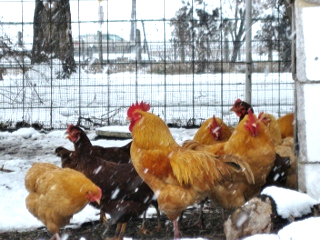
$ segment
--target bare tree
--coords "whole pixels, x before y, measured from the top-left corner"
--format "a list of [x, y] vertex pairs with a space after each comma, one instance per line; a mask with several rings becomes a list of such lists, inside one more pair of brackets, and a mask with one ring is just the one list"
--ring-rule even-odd
[[6, 34], [2, 24], [0, 21], [0, 32], [1, 30], [2, 34], [0, 37], [0, 62], [4, 63], [6, 63], [1, 65], [0, 70], [0, 80], [3, 80], [3, 76], [4, 76], [7, 68], [17, 68], [17, 67], [21, 70], [23, 74], [26, 72], [28, 67], [24, 63], [27, 59], [29, 60], [31, 59], [31, 55], [27, 49], [23, 46], [22, 36], [22, 32], [18, 32], [18, 43], [13, 42], [10, 36]]
[[244, 41], [245, 35], [245, 14], [246, 14], [243, 6], [244, 2], [244, 1], [239, 0], [241, 1], [235, 1], [235, 2], [230, 9], [231, 10], [233, 15], [233, 19], [231, 19], [227, 17], [223, 19], [223, 25], [224, 31], [230, 35], [231, 37], [232, 42], [233, 46], [233, 50], [231, 58], [231, 62], [236, 62], [237, 57], [241, 47]]
[[191, 41], [192, 35], [192, 27], [191, 27], [193, 19], [192, 14], [192, 9], [191, 9], [186, 6], [185, 6], [180, 9], [177, 12], [175, 17], [170, 20], [170, 21], [171, 26], [174, 26], [173, 35], [177, 39], [176, 44], [177, 42], [178, 51], [181, 62], [185, 62], [186, 47], [192, 40]]
[[272, 61], [272, 54], [274, 50], [279, 51], [279, 56], [282, 61], [282, 65], [287, 69], [291, 66], [291, 48], [290, 46], [292, 31], [291, 27], [292, 23], [292, 2], [285, 0], [267, 0], [270, 9], [276, 9], [266, 16], [261, 26], [261, 30], [258, 30], [254, 38], [254, 39], [262, 42], [262, 46], [259, 54], [265, 54], [267, 53], [269, 61]]
[[[177, 11], [175, 17], [171, 19], [171, 23], [174, 27], [173, 35], [181, 42], [189, 42], [195, 47], [194, 41], [199, 42], [199, 46], [203, 53], [204, 48], [208, 48], [210, 51], [210, 45], [206, 46], [203, 41], [208, 42], [217, 42], [228, 41], [232, 42], [233, 50], [231, 57], [231, 62], [236, 62], [240, 49], [244, 42], [246, 30], [245, 27], [245, 0], [221, 0], [221, 6], [219, 7], [218, 1], [200, 0], [190, 0], [182, 2], [184, 5]], [[253, 5], [252, 14], [253, 18], [252, 25], [256, 22], [257, 16], [261, 16], [267, 6], [267, 0], [262, 1], [258, 0], [253, 0]]]
[[74, 49], [71, 31], [71, 16], [69, 0], [36, 0], [35, 4], [34, 21], [34, 32], [32, 54], [32, 63], [41, 63], [57, 57], [62, 63], [62, 71], [59, 77], [64, 78], [69, 77], [71, 73], [75, 72], [76, 66], [74, 58]]
[[[175, 16], [170, 20], [170, 24], [174, 27], [173, 33], [174, 39], [178, 46], [179, 53], [181, 61], [184, 62], [186, 57], [186, 53], [192, 54], [195, 59], [202, 63], [210, 58], [210, 43], [219, 38], [219, 23], [217, 23], [217, 19], [219, 15], [218, 9], [214, 9], [208, 13], [205, 9], [205, 3], [201, 0], [195, 0], [194, 3], [198, 6], [202, 4], [203, 8], [197, 8], [188, 2], [184, 4], [187, 4], [181, 8], [177, 11]], [[200, 66], [199, 72], [203, 71], [202, 70], [203, 66]]]

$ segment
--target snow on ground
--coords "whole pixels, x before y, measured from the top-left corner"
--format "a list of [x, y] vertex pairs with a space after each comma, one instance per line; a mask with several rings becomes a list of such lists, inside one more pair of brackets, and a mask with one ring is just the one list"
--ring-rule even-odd
[[[63, 146], [71, 150], [73, 149], [72, 143], [63, 137], [65, 131], [54, 131], [47, 133], [37, 131], [32, 128], [23, 128], [11, 133], [9, 132], [0, 132], [0, 167], [3, 170], [10, 170], [13, 172], [0, 171], [0, 191], [2, 196], [0, 199], [0, 232], [15, 230], [20, 231], [34, 229], [44, 225], [30, 214], [25, 206], [25, 200], [27, 192], [24, 186], [24, 177], [26, 172], [34, 162], [50, 162], [60, 166], [60, 158], [54, 155], [54, 149], [59, 146]], [[267, 188], [263, 193], [271, 196], [279, 202], [278, 210], [283, 216], [298, 215], [302, 212], [306, 212], [310, 207], [318, 201], [306, 195], [291, 191], [277, 188]], [[317, 227], [320, 223], [320, 218], [310, 218], [299, 222], [295, 222], [285, 227], [277, 234], [263, 234], [252, 236], [245, 239], [255, 240], [259, 239], [263, 240], [286, 239], [298, 240], [307, 239], [318, 239], [318, 234]], [[84, 210], [74, 216], [70, 223], [75, 226], [85, 222], [99, 219], [98, 211], [90, 206], [87, 206]], [[105, 140], [103, 139], [95, 140], [96, 134], [94, 130], [86, 132], [94, 145], [98, 145], [106, 147], [117, 146], [122, 146], [128, 143], [131, 139], [121, 140]], [[193, 137], [195, 133], [196, 129], [171, 128], [170, 130], [178, 143], [182, 142]], [[127, 131], [128, 126], [115, 126], [114, 131]], [[151, 207], [147, 215], [155, 214], [155, 210]]]
[[[23, 128], [11, 133], [7, 132], [0, 132], [0, 167], [8, 170], [12, 170], [13, 172], [0, 171], [0, 191], [2, 196], [0, 199], [0, 232], [5, 231], [17, 230], [20, 231], [37, 228], [44, 225], [28, 212], [25, 206], [25, 199], [27, 195], [27, 191], [24, 186], [24, 177], [27, 171], [34, 162], [50, 162], [60, 166], [60, 158], [54, 155], [55, 148], [59, 146], [63, 146], [73, 151], [73, 145], [69, 140], [64, 138], [64, 131], [54, 131], [47, 133], [42, 133], [37, 131], [32, 128]], [[74, 216], [70, 223], [77, 225], [85, 222], [99, 219], [98, 215], [99, 211], [88, 205], [84, 210]], [[97, 136], [94, 130], [87, 132], [89, 139], [93, 140], [93, 145], [98, 145], [106, 147], [113, 147], [122, 146], [128, 143], [131, 139], [121, 140], [106, 140], [100, 139], [95, 141], [94, 138]], [[180, 142], [189, 139], [194, 135], [195, 129], [172, 129], [173, 134], [179, 143]], [[128, 126], [115, 126], [114, 131], [128, 131]], [[148, 212], [149, 216], [155, 213], [155, 209], [150, 208]]]

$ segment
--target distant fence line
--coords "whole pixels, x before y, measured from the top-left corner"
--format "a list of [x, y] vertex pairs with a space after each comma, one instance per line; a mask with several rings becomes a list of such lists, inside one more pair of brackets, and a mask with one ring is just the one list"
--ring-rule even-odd
[[[74, 59], [77, 65], [77, 71], [68, 78], [61, 79], [62, 64], [57, 58], [41, 64], [31, 64], [31, 54], [33, 35], [32, 22], [1, 22], [0, 39], [6, 39], [2, 43], [8, 43], [12, 52], [7, 55], [2, 45], [0, 51], [0, 130], [14, 128], [19, 124], [28, 126], [36, 123], [46, 128], [63, 129], [70, 123], [77, 123], [87, 127], [110, 125], [126, 125], [126, 109], [134, 102], [143, 100], [151, 103], [151, 110], [165, 120], [170, 126], [185, 127], [199, 126], [206, 119], [214, 115], [222, 118], [228, 125], [235, 125], [238, 121], [236, 115], [228, 110], [237, 98], [245, 99], [245, 47], [243, 43], [234, 62], [230, 62], [234, 43], [230, 40], [223, 40], [198, 42], [197, 48], [193, 43], [189, 43], [182, 49], [182, 44], [174, 38], [154, 36], [155, 32], [148, 33], [162, 25], [164, 29], [170, 29], [170, 19], [143, 21], [136, 21], [143, 25], [140, 38], [136, 43], [119, 36], [129, 36], [129, 32], [121, 32], [123, 26], [130, 24], [129, 20], [121, 20], [104, 19], [103, 32], [87, 33], [88, 29], [93, 28], [98, 24], [93, 13], [92, 21], [72, 20], [72, 28], [78, 31], [73, 35], [74, 51]], [[291, 41], [273, 38], [273, 40], [252, 40], [252, 58], [253, 62], [252, 87], [252, 104], [257, 114], [261, 111], [269, 112], [278, 117], [294, 110], [294, 83], [290, 71], [291, 59], [281, 59], [284, 52], [291, 48]], [[119, 30], [121, 34], [107, 34], [109, 26]], [[275, 46], [272, 50], [266, 49], [266, 45]], [[26, 5], [32, 2], [21, 1]], [[265, 44], [268, 41], [272, 44]]]

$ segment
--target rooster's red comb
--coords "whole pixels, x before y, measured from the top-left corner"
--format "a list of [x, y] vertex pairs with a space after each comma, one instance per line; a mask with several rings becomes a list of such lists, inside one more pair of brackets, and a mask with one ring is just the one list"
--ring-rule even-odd
[[258, 119], [261, 119], [264, 114], [264, 112], [260, 112], [258, 116]]
[[71, 130], [74, 126], [74, 124], [70, 124], [69, 126], [68, 124], [67, 131], [68, 132], [72, 131]]
[[255, 118], [254, 117], [252, 108], [249, 108], [248, 111], [248, 117], [251, 122], [255, 122]]
[[237, 101], [236, 99], [233, 105], [234, 106], [240, 105], [242, 102], [242, 100], [238, 98]]
[[129, 108], [127, 112], [127, 116], [129, 117], [132, 116], [133, 112], [138, 109], [144, 111], [149, 111], [150, 109], [150, 105], [147, 103], [143, 101], [142, 100], [139, 104], [138, 102], [138, 100], [135, 104], [133, 103]]
[[214, 114], [212, 118], [213, 120], [212, 125], [213, 123], [213, 128], [219, 127], [218, 126], [218, 124], [215, 116]]

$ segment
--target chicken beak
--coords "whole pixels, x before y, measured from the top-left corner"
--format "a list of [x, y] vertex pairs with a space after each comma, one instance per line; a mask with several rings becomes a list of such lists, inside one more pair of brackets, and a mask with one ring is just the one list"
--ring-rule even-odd
[[235, 111], [234, 107], [233, 107], [228, 110], [230, 111]]
[[220, 135], [218, 131], [217, 131], [213, 133], [215, 137], [215, 139], [219, 139]]
[[100, 206], [100, 199], [96, 199], [96, 201]]
[[69, 139], [69, 135], [70, 136], [66, 130], [63, 135], [63, 136], [65, 139]]

